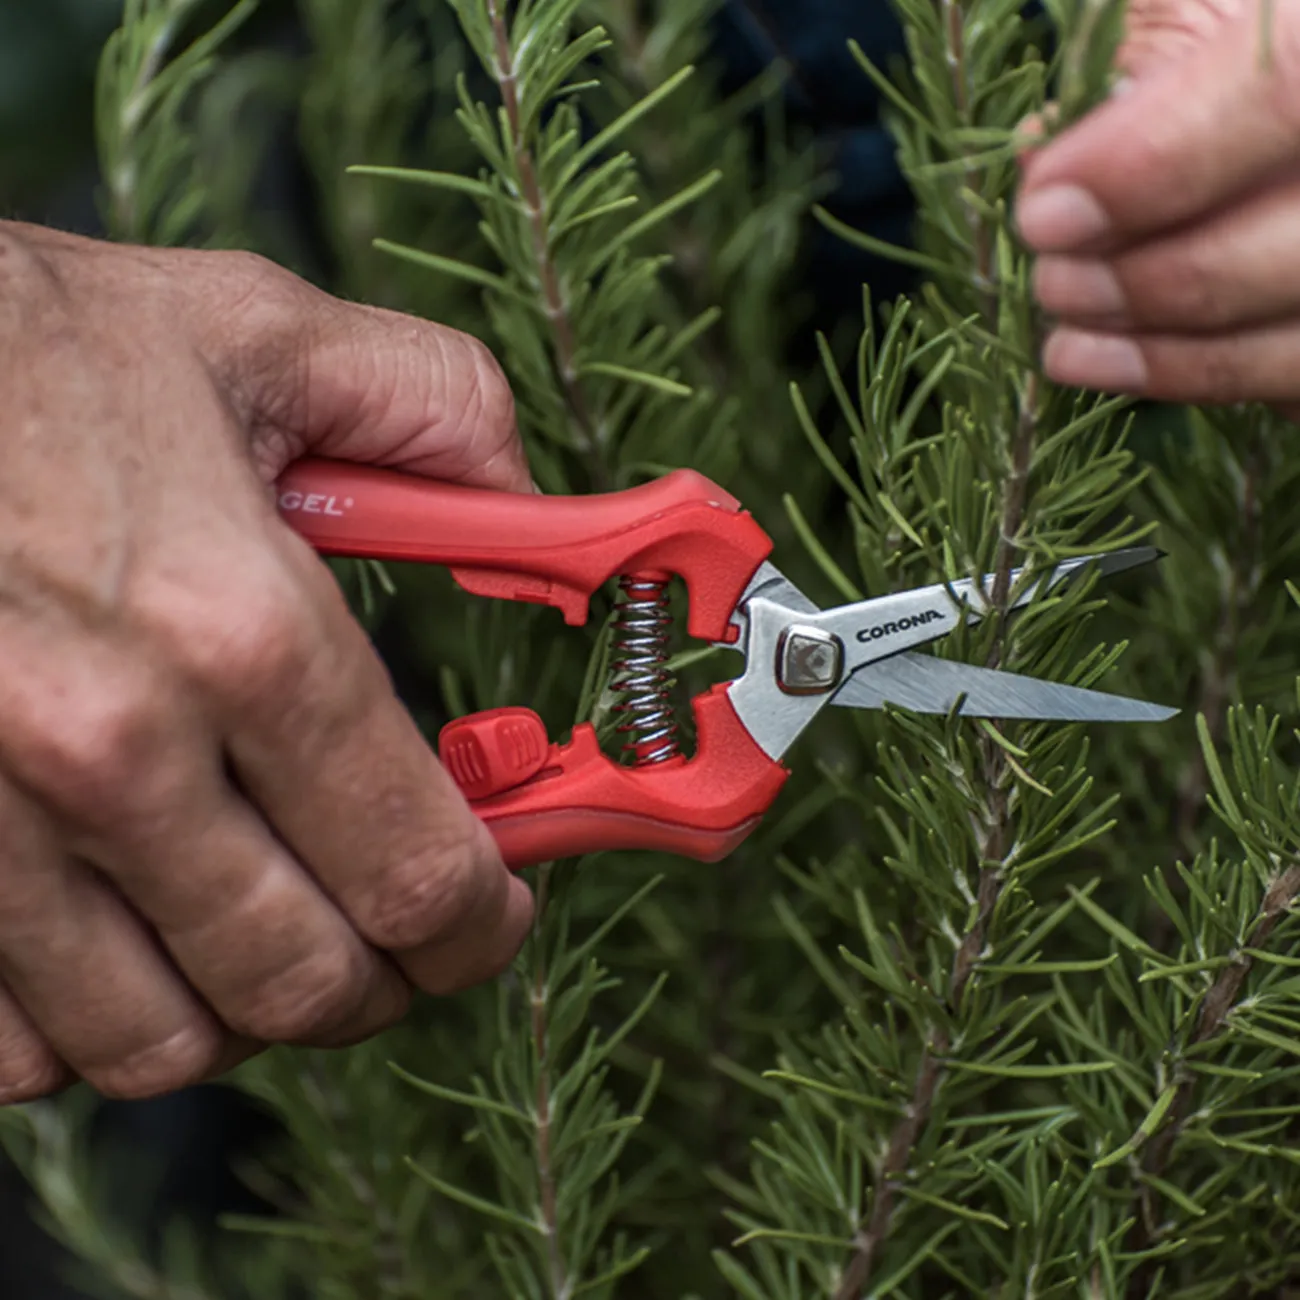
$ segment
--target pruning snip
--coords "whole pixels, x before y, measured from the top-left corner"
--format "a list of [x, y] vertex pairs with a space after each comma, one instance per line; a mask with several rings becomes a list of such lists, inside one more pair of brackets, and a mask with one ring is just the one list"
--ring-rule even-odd
[[[768, 561], [773, 542], [733, 496], [694, 471], [681, 470], [632, 489], [581, 497], [526, 496], [443, 484], [392, 471], [307, 459], [293, 464], [277, 484], [279, 511], [320, 554], [446, 565], [458, 585], [476, 595], [554, 606], [572, 626], [585, 624], [592, 594], [614, 577], [622, 589], [613, 629], [613, 660], [631, 763], [607, 758], [590, 723], [577, 725], [566, 743], [551, 743], [540, 716], [529, 708], [501, 708], [451, 721], [439, 735], [440, 757], [513, 868], [601, 850], [658, 850], [712, 863], [732, 851], [755, 829], [788, 778], [781, 759], [826, 705], [880, 709], [887, 704], [920, 712], [1003, 719], [1091, 722], [1159, 722], [1177, 712], [1155, 704], [935, 658], [916, 650], [991, 612], [987, 579], [948, 582], [821, 610]], [[674, 574], [684, 580], [689, 596], [687, 626], [691, 637], [741, 651], [747, 664], [741, 675], [694, 698], [696, 754], [682, 754], [668, 693], [668, 585]], [[1155, 548], [1135, 548], [1069, 561], [1026, 583], [1023, 569], [1011, 573], [1011, 609], [1093, 564], [1107, 576], [1158, 558]]]

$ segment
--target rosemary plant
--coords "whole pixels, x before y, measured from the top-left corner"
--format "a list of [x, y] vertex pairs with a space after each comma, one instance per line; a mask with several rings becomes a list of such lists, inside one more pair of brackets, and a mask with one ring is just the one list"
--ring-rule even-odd
[[[148, 1253], [117, 1219], [83, 1152], [86, 1096], [0, 1114], [0, 1137], [30, 1180], [47, 1222], [111, 1295], [142, 1297], [722, 1298], [1276, 1297], [1300, 1272], [1295, 1078], [1300, 1032], [1297, 687], [1296, 483], [1287, 427], [1265, 411], [1147, 411], [1053, 387], [1037, 368], [1039, 328], [1009, 213], [1022, 122], [1036, 114], [1053, 130], [1105, 92], [1118, 7], [1058, 0], [1033, 21], [1007, 0], [895, 0], [909, 48], [904, 68], [858, 64], [885, 101], [919, 217], [912, 245], [890, 249], [819, 208], [834, 182], [784, 124], [781, 68], [728, 98], [708, 52], [719, 0], [301, 0], [310, 53], [294, 67], [292, 99], [316, 199], [311, 252], [255, 219], [248, 168], [214, 145], [210, 123], [260, 79], [257, 50], [231, 42], [255, 1], [131, 0], [103, 60], [98, 117], [108, 221], [116, 237], [158, 243], [234, 241], [280, 256], [338, 292], [437, 317], [484, 336], [509, 371], [536, 479], [545, 492], [608, 491], [689, 465], [732, 487], [780, 544], [783, 565], [825, 603], [984, 573], [998, 614], [947, 639], [936, 654], [1185, 705], [1183, 717], [1158, 729], [1099, 729], [838, 711], [791, 755], [796, 774], [763, 830], [714, 868], [647, 854], [608, 855], [538, 868], [536, 930], [511, 974], [345, 1054], [275, 1050], [230, 1079], [280, 1120], [284, 1142], [244, 1174], [271, 1210], [225, 1223], [215, 1242], [179, 1226], [167, 1251]], [[429, 684], [416, 711], [428, 727], [470, 709], [530, 703], [557, 733], [585, 718], [618, 746], [617, 592], [596, 603], [589, 629], [565, 629], [547, 612], [463, 597], [438, 573], [338, 566], [358, 607]], [[811, 321], [798, 255], [812, 223], [914, 270], [917, 292], [846, 321]], [[1013, 616], [1018, 572], [1142, 540], [1168, 551], [1154, 573], [1054, 589]], [[670, 660], [679, 700], [732, 665], [698, 648]], [[791, 359], [812, 335], [821, 363], [811, 372]]]

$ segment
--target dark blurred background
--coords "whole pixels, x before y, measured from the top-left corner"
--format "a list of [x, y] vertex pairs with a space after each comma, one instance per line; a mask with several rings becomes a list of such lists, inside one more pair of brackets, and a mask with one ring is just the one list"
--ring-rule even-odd
[[96, 228], [93, 120], [93, 80], [99, 49], [120, 18], [122, 0], [0, 0], [0, 210], [5, 216], [44, 221], [89, 233]]

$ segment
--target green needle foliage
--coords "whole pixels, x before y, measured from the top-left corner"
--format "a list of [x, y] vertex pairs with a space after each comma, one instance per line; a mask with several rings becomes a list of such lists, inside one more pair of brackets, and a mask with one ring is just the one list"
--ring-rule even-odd
[[98, 143], [105, 183], [104, 205], [106, 223], [124, 240], [168, 246], [183, 244], [197, 237], [197, 227], [210, 199], [204, 175], [197, 169], [194, 126], [186, 111], [208, 81], [221, 48], [252, 13], [258, 0], [239, 0], [210, 26], [193, 29], [203, 0], [128, 0], [122, 24], [107, 42], [101, 60], [96, 109]]
[[[151, 1297], [447, 1297], [805, 1300], [1281, 1296], [1300, 1275], [1300, 1046], [1300, 711], [1297, 481], [1291, 429], [1266, 410], [1152, 411], [1052, 386], [1037, 365], [1041, 333], [1010, 211], [1020, 124], [1052, 101], [1051, 131], [1106, 93], [1119, 9], [1100, 0], [1053, 4], [1033, 23], [1009, 0], [896, 0], [909, 45], [904, 68], [860, 67], [889, 105], [900, 161], [919, 202], [915, 244], [890, 250], [821, 209], [828, 179], [779, 114], [782, 68], [728, 101], [708, 63], [712, 0], [301, 0], [311, 52], [289, 68], [231, 40], [252, 7], [140, 0], [105, 53], [98, 112], [108, 215], [118, 238], [243, 244], [278, 256], [338, 292], [432, 316], [480, 334], [507, 367], [536, 479], [548, 493], [613, 491], [688, 465], [734, 489], [778, 543], [778, 562], [822, 604], [976, 575], [994, 612], [933, 648], [943, 658], [1157, 699], [1185, 709], [1167, 725], [1093, 728], [830, 709], [790, 758], [796, 773], [763, 827], [727, 861], [710, 867], [652, 854], [609, 854], [532, 871], [539, 914], [529, 946], [499, 985], [418, 1009], [401, 1029], [346, 1053], [273, 1051], [231, 1079], [280, 1120], [285, 1140], [245, 1175], [274, 1212], [229, 1222], [215, 1243], [179, 1226], [162, 1254], [138, 1246], [84, 1157], [85, 1096], [1, 1115], [0, 1133], [60, 1236], [109, 1295]], [[435, 572], [338, 565], [355, 605], [425, 669], [421, 724], [500, 704], [532, 704], [557, 734], [587, 718], [617, 753], [616, 591], [600, 596], [587, 629], [565, 629], [553, 612], [469, 598]], [[251, 210], [252, 155], [234, 154], [213, 128], [228, 108], [287, 96], [318, 198], [321, 247], [310, 252]], [[918, 292], [847, 322], [808, 319], [799, 282], [799, 242], [811, 221], [920, 272]], [[1036, 586], [1053, 563], [1154, 541], [1168, 553], [1159, 565], [1118, 578]], [[723, 656], [684, 650], [671, 660], [677, 703], [735, 666]], [[791, 344], [817, 330], [820, 366], [791, 371]]]

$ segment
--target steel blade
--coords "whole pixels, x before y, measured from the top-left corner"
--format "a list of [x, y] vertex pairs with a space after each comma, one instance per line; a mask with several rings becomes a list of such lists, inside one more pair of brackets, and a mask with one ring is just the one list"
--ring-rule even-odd
[[1143, 546], [1130, 548], [1102, 555], [1093, 559], [1092, 562], [1102, 576], [1110, 576], [1152, 563], [1164, 558], [1166, 553], [1153, 546]]
[[[835, 607], [809, 620], [818, 627], [839, 637], [845, 648], [846, 670], [853, 672], [940, 639], [961, 625], [977, 622], [992, 612], [989, 595], [997, 580], [990, 574], [980, 580], [968, 579], [938, 583]], [[1063, 561], [1026, 582], [1026, 570], [1011, 570], [1010, 587], [1020, 589], [1006, 609], [1018, 609], [1032, 602], [1038, 595], [1095, 566], [1106, 576], [1148, 563], [1161, 554], [1154, 548], [1144, 547], [1098, 556], [1086, 556]]]
[[1147, 702], [940, 659], [921, 653], [905, 653], [861, 668], [835, 694], [831, 702], [839, 707], [880, 708], [887, 704], [929, 714], [947, 714], [964, 694], [961, 716], [1061, 722], [1160, 722], [1175, 716], [1178, 710]]

